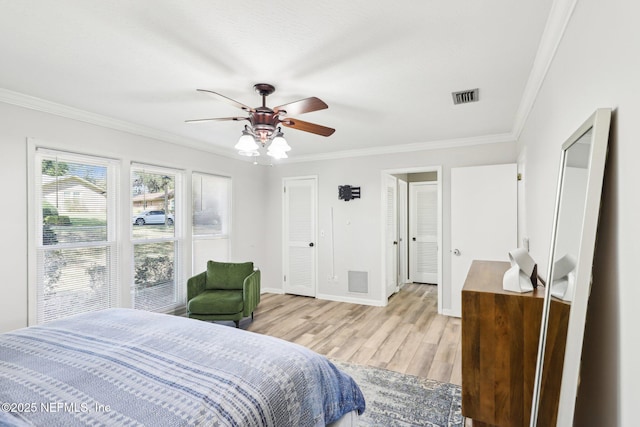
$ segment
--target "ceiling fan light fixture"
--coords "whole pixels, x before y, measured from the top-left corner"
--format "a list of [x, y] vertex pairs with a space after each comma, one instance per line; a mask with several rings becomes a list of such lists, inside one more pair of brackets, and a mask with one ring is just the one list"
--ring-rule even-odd
[[288, 144], [282, 132], [278, 131], [269, 146], [269, 151], [274, 151], [287, 152], [291, 150], [291, 148]]
[[[255, 140], [254, 136], [246, 129], [242, 131], [242, 134], [234, 148], [240, 152], [250, 152], [257, 151], [259, 147]], [[245, 155], [247, 154], [242, 154]]]
[[315, 97], [310, 97], [271, 108], [266, 106], [266, 97], [275, 91], [275, 87], [271, 84], [259, 83], [253, 86], [262, 98], [262, 106], [253, 108], [213, 91], [204, 89], [196, 89], [200, 92], [208, 94], [213, 97], [226, 102], [248, 113], [248, 117], [225, 117], [190, 120], [186, 121], [192, 123], [199, 123], [213, 121], [234, 121], [247, 120], [251, 125], [246, 125], [235, 147], [240, 155], [253, 157], [257, 156], [267, 148], [267, 154], [276, 159], [288, 158], [287, 152], [291, 150], [281, 131], [280, 124], [286, 127], [327, 137], [334, 133], [336, 129], [288, 117], [287, 114], [301, 114], [326, 109], [329, 105]]

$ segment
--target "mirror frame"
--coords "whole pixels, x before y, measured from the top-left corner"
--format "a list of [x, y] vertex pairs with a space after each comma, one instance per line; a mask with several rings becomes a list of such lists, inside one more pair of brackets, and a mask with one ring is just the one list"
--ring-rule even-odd
[[611, 108], [602, 108], [595, 111], [562, 145], [561, 157], [548, 264], [539, 342], [530, 421], [530, 427], [536, 427], [538, 417], [544, 361], [546, 339], [551, 301], [551, 292], [558, 222], [562, 197], [562, 190], [568, 149], [592, 128], [592, 136], [587, 177], [587, 186], [580, 241], [576, 267], [575, 292], [571, 303], [563, 365], [559, 403], [556, 425], [565, 426], [573, 425], [574, 413], [579, 381], [585, 323], [592, 278], [592, 269], [605, 166], [608, 144], [611, 115]]

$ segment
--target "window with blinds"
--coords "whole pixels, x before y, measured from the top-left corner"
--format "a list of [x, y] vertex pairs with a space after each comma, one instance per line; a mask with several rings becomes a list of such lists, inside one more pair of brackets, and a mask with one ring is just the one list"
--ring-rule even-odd
[[115, 213], [117, 162], [112, 160], [41, 149], [37, 149], [35, 157], [35, 193], [36, 205], [35, 226], [36, 268], [35, 293], [37, 301], [35, 306], [37, 323], [42, 323], [76, 314], [118, 306], [118, 290], [117, 275], [118, 259], [115, 230], [116, 218]]
[[229, 261], [230, 231], [231, 189], [231, 178], [200, 173], [192, 173], [192, 201], [193, 265], [193, 274], [205, 270], [207, 260]]
[[131, 200], [133, 257], [134, 275], [131, 291], [134, 308], [151, 311], [169, 312], [184, 303], [184, 291], [178, 284], [177, 275], [180, 242], [179, 235], [176, 231], [176, 224], [181, 220], [177, 200], [180, 196], [181, 171], [138, 165], [132, 165], [131, 186], [132, 196]]

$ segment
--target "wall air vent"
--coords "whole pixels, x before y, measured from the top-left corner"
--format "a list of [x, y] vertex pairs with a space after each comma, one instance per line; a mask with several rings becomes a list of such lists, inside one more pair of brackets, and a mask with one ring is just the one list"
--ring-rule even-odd
[[452, 94], [454, 105], [462, 104], [479, 101], [479, 88], [474, 89], [456, 92], [452, 92]]
[[368, 272], [364, 271], [348, 271], [348, 291], [358, 293], [368, 293]]

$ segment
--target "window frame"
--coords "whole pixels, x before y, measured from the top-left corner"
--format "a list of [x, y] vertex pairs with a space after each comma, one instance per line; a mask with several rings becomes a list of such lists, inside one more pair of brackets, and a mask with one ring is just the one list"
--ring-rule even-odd
[[[119, 190], [121, 165], [120, 160], [100, 155], [73, 152], [62, 149], [52, 148], [48, 144], [29, 137], [27, 143], [28, 150], [27, 207], [28, 238], [27, 247], [28, 254], [27, 291], [28, 295], [27, 310], [27, 326], [44, 323], [39, 310], [39, 302], [40, 288], [42, 287], [39, 264], [40, 254], [54, 246], [58, 249], [73, 249], [106, 247], [108, 256], [107, 260], [110, 280], [108, 285], [110, 289], [109, 307], [121, 307], [120, 253], [119, 248]], [[107, 188], [106, 211], [107, 220], [106, 229], [106, 240], [75, 243], [64, 243], [53, 245], [43, 245], [42, 190], [42, 161], [49, 157], [59, 157], [65, 161], [105, 167], [107, 171], [106, 184]]]
[[[226, 240], [226, 247], [227, 259], [222, 261], [230, 261], [232, 251], [233, 209], [233, 179], [231, 176], [197, 171], [193, 171], [191, 175], [190, 210], [191, 233], [192, 269], [192, 274], [194, 275], [202, 271], [205, 266], [197, 264], [197, 253], [196, 246], [198, 242], [207, 241], [217, 241]], [[193, 224], [193, 220], [195, 212], [193, 208], [194, 196], [194, 179], [199, 176], [203, 177], [224, 179], [228, 181], [228, 186], [226, 202], [227, 204], [227, 216], [226, 233], [216, 234], [196, 234]]]
[[[184, 309], [186, 301], [186, 281], [184, 277], [184, 270], [185, 220], [187, 211], [184, 207], [185, 181], [185, 171], [174, 167], [161, 166], [131, 161], [129, 170], [128, 205], [127, 209], [129, 221], [127, 238], [130, 248], [130, 278], [127, 288], [131, 295], [129, 304], [131, 308], [135, 308], [135, 276], [136, 272], [135, 261], [135, 250], [137, 245], [173, 242], [174, 251], [173, 270], [175, 301], [173, 305], [162, 307], [155, 311], [162, 313], [177, 313]], [[134, 238], [134, 227], [132, 219], [133, 213], [133, 195], [132, 186], [134, 174], [141, 171], [144, 173], [174, 175], [174, 194], [173, 198], [174, 208], [173, 236], [153, 238]], [[159, 209], [144, 209], [150, 211], [155, 211]]]

